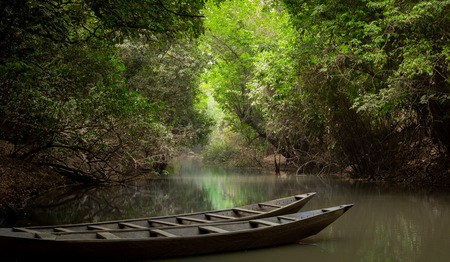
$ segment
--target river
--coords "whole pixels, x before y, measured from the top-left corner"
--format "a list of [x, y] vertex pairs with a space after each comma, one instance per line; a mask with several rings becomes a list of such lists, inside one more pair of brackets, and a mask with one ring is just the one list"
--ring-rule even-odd
[[21, 221], [17, 225], [41, 225], [98, 221], [173, 214], [233, 207], [301, 193], [318, 192], [302, 210], [316, 209], [343, 204], [354, 203], [354, 207], [333, 224], [318, 234], [304, 240], [300, 243], [285, 246], [238, 252], [176, 258], [162, 261], [198, 262], [205, 261], [255, 261], [262, 262], [284, 261], [424, 261], [431, 262], [449, 261], [450, 254], [450, 193], [443, 191], [437, 191], [414, 188], [407, 189], [358, 181], [349, 181], [333, 178], [308, 175], [277, 175], [264, 171], [200, 166], [194, 161], [188, 161], [175, 166], [173, 174], [159, 179], [136, 182], [130, 185], [109, 187], [80, 187], [55, 190], [41, 196], [29, 205], [27, 218]]

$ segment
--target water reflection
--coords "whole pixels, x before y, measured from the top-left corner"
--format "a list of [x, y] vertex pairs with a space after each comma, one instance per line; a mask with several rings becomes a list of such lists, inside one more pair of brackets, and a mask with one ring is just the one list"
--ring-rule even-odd
[[360, 182], [310, 176], [278, 176], [258, 170], [238, 170], [209, 167], [200, 168], [193, 162], [173, 167], [173, 176], [156, 180], [140, 181], [132, 185], [111, 187], [83, 188], [52, 192], [35, 201], [30, 208], [29, 218], [19, 223], [37, 225], [84, 222], [162, 215], [225, 208], [253, 203], [289, 195], [316, 191], [318, 193], [303, 209], [314, 209], [348, 203], [355, 203], [354, 207], [340, 219], [319, 234], [294, 245], [250, 251], [171, 259], [167, 261], [321, 261], [448, 261], [450, 227], [446, 226], [450, 218], [450, 194], [446, 192], [431, 192], [415, 189], [406, 190]]

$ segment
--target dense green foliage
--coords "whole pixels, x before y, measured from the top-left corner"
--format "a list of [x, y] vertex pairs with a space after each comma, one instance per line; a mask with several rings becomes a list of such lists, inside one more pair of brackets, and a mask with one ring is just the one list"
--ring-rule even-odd
[[[433, 164], [438, 166], [443, 163], [433, 163], [438, 157], [448, 153], [450, 132], [449, 40], [449, 1], [418, 1], [407, 2], [393, 1], [284, 1], [292, 17], [293, 24], [298, 28], [298, 49], [301, 60], [298, 71], [302, 77], [300, 83], [316, 105], [320, 103], [320, 113], [327, 119], [326, 123], [332, 138], [338, 146], [340, 158], [355, 170], [372, 178], [419, 161], [426, 162], [421, 166], [433, 180], [433, 176], [428, 169]], [[435, 148], [432, 144], [443, 147]]]
[[433, 181], [441, 168], [446, 166], [450, 146], [449, 27], [449, 1], [358, 1], [303, 1], [297, 0], [269, 1], [229, 1], [206, 7], [206, 14], [204, 45], [214, 58], [212, 67], [208, 72], [207, 82], [214, 91], [214, 96], [228, 114], [229, 124], [251, 143], [263, 140], [304, 171], [333, 170], [332, 167], [351, 167], [356, 175], [373, 179], [397, 172], [413, 176], [417, 174], [426, 180]]
[[199, 92], [196, 82], [203, 60], [197, 60], [199, 54], [192, 39], [202, 33], [201, 9], [204, 1], [173, 1], [151, 0], [127, 1], [120, 0], [108, 1], [85, 0], [67, 1], [45, 1], [23, 0], [19, 1], [2, 1], [0, 5], [1, 54], [0, 59], [0, 139], [6, 141], [3, 153], [40, 164], [52, 166], [62, 173], [83, 181], [101, 181], [115, 179], [117, 175], [140, 169], [151, 170], [164, 168], [176, 148], [200, 142], [208, 132], [210, 121], [200, 110], [196, 98]]
[[[132, 170], [162, 170], [178, 148], [204, 144], [212, 126], [212, 117], [218, 121], [206, 157], [215, 160], [226, 161], [236, 157], [241, 164], [258, 163], [262, 156], [275, 153], [284, 155], [298, 172], [331, 171], [350, 167], [357, 176], [375, 179], [398, 172], [435, 182], [448, 172], [448, 153], [450, 148], [449, 25], [449, 0], [386, 1], [364, 0], [355, 1], [317, 0], [310, 1], [294, 0], [264, 1], [255, 0], [195, 1], [175, 0], [102, 1], [94, 0], [54, 1], [21, 0], [0, 2], [0, 11], [0, 138], [4, 147], [3, 153], [37, 163], [54, 167], [61, 172], [81, 180], [107, 180]], [[207, 112], [206, 92], [211, 93], [225, 115], [221, 117]]]

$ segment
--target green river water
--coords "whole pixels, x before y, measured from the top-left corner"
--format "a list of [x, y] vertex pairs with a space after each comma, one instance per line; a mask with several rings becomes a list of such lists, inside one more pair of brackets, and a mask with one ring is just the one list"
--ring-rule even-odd
[[176, 165], [172, 175], [159, 179], [135, 182], [131, 185], [87, 188], [83, 187], [61, 189], [49, 192], [30, 204], [27, 218], [19, 222], [19, 225], [42, 225], [99, 221], [173, 214], [234, 207], [301, 193], [318, 192], [302, 210], [309, 210], [351, 203], [356, 204], [353, 208], [333, 224], [318, 234], [306, 239], [299, 243], [285, 246], [238, 252], [176, 258], [162, 261], [192, 262], [197, 261], [256, 261], [260, 262], [319, 261], [424, 261], [431, 262], [450, 261], [450, 193], [417, 188], [411, 189], [398, 189], [398, 187], [377, 185], [360, 181], [349, 181], [309, 175], [278, 175], [258, 170], [232, 169], [200, 166], [194, 161]]

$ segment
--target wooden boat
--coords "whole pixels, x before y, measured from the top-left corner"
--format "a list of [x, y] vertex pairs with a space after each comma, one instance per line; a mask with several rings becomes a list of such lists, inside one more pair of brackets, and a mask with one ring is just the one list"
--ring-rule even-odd
[[126, 229], [134, 228], [141, 229], [165, 226], [176, 226], [202, 223], [225, 222], [237, 221], [269, 217], [298, 212], [316, 193], [312, 192], [304, 194], [281, 198], [256, 204], [247, 205], [242, 207], [211, 211], [200, 212], [167, 216], [153, 217], [91, 223], [44, 226], [28, 227], [13, 228], [14, 231], [31, 232], [67, 232], [74, 231], [97, 230]]
[[244, 250], [292, 243], [316, 234], [333, 222], [354, 205], [350, 204], [310, 211], [279, 216], [234, 222], [222, 222], [211, 224], [198, 224], [181, 226], [138, 229], [89, 230], [74, 232], [17, 232], [10, 228], [0, 230], [0, 256], [5, 257], [11, 256], [17, 259], [25, 256], [32, 257], [35, 261], [43, 258], [47, 260], [55, 259], [62, 260], [72, 259], [97, 260], [118, 260], [149, 259], [230, 251]]

